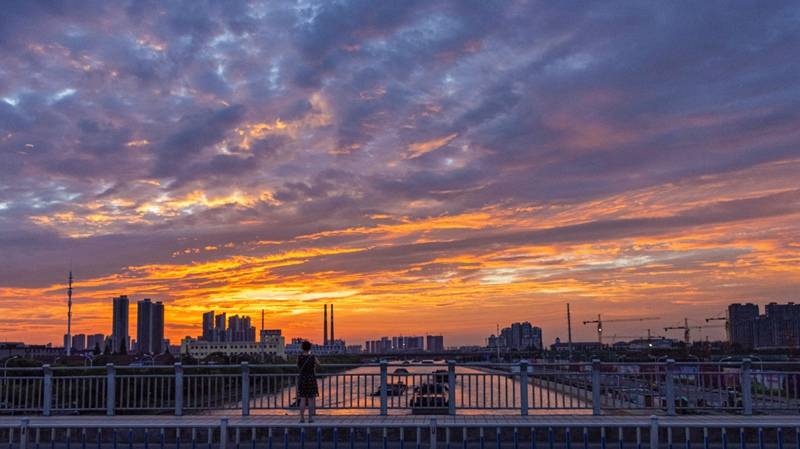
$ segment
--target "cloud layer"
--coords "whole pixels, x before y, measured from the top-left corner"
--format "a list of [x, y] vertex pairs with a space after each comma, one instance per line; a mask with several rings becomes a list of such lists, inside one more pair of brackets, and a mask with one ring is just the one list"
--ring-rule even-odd
[[[563, 304], [569, 300], [580, 319], [595, 314], [660, 316], [665, 324], [715, 315], [730, 301], [798, 299], [800, 250], [800, 57], [800, 9], [795, 2], [688, 3], [416, 2], [70, 2], [10, 2], [0, 16], [0, 253], [4, 259], [0, 275], [0, 339], [58, 342], [64, 330], [64, 279], [71, 264], [79, 280], [75, 312], [78, 331], [109, 331], [111, 296], [155, 297], [167, 301], [168, 334], [173, 340], [198, 333], [201, 312], [209, 308], [254, 314], [265, 308], [271, 324], [294, 334], [318, 339], [320, 303], [337, 303], [339, 334], [355, 342], [389, 333], [446, 333], [449, 343], [478, 343], [499, 324], [526, 318], [544, 327], [547, 341], [564, 332]], [[638, 323], [610, 332], [645, 333]], [[592, 338], [589, 328], [577, 331], [582, 338]]]

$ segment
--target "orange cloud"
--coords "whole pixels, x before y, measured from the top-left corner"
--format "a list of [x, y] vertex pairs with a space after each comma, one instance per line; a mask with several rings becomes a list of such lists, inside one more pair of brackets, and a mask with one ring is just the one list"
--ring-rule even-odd
[[409, 159], [413, 159], [421, 156], [425, 154], [436, 150], [446, 145], [456, 138], [458, 134], [453, 132], [452, 134], [427, 141], [414, 143], [408, 146], [404, 158]]

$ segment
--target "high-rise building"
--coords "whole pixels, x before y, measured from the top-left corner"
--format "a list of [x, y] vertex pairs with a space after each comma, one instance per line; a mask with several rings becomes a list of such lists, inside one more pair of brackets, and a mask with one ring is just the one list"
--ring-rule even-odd
[[126, 295], [122, 295], [113, 299], [112, 328], [112, 335], [111, 339], [112, 347], [112, 351], [116, 353], [127, 352], [129, 347], [129, 300]]
[[148, 297], [137, 303], [137, 345], [139, 352], [146, 354], [158, 354], [162, 352], [162, 343], [164, 332], [164, 307], [162, 302], [157, 302], [153, 303]]
[[202, 319], [202, 340], [207, 341], [214, 341], [214, 311], [210, 311], [203, 314]]
[[103, 334], [93, 334], [87, 336], [87, 349], [93, 351], [96, 347], [102, 352], [105, 348], [105, 338]]
[[728, 328], [729, 342], [744, 349], [765, 348], [793, 348], [800, 347], [800, 304], [789, 303], [785, 304], [778, 304], [773, 302], [765, 306], [765, 311], [764, 315], [759, 315], [759, 307], [755, 304], [731, 304], [728, 308]]
[[73, 352], [76, 351], [83, 351], [87, 349], [87, 342], [85, 334], [77, 334], [72, 336], [72, 348]]
[[159, 301], [153, 304], [151, 323], [151, 353], [155, 354], [159, 354], [163, 352], [165, 348], [164, 343], [164, 306], [162, 302]]
[[393, 351], [393, 340], [388, 337], [383, 337], [378, 340], [371, 340], [366, 342], [366, 351], [370, 353], [387, 353]]
[[225, 341], [226, 337], [226, 312], [215, 316], [214, 337], [213, 341]]
[[541, 328], [534, 326], [529, 322], [512, 323], [510, 327], [503, 328], [498, 336], [492, 336], [490, 344], [493, 347], [501, 347], [509, 349], [520, 350], [536, 349], [540, 350], [543, 348]]
[[429, 352], [433, 352], [440, 353], [444, 351], [444, 343], [443, 336], [439, 335], [439, 336], [428, 335], [426, 338], [426, 350]]
[[727, 320], [729, 329], [729, 343], [740, 346], [745, 349], [751, 349], [755, 346], [756, 336], [755, 321], [759, 315], [759, 308], [757, 304], [748, 303], [746, 304], [729, 304]]
[[137, 331], [136, 340], [138, 351], [144, 354], [148, 354], [152, 353], [151, 349], [152, 327], [152, 312], [153, 304], [149, 298], [145, 298], [137, 303]]
[[227, 337], [225, 341], [239, 342], [252, 341], [256, 341], [255, 328], [251, 324], [251, 318], [248, 316], [239, 317], [237, 314], [229, 318], [228, 322]]

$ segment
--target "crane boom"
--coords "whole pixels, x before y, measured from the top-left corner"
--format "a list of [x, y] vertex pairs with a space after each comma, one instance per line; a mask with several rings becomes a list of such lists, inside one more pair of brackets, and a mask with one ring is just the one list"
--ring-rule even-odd
[[674, 330], [684, 330], [684, 341], [687, 346], [691, 343], [691, 329], [696, 329], [719, 328], [726, 327], [728, 326], [714, 325], [694, 325], [690, 326], [688, 323], [688, 318], [684, 318], [684, 326], [669, 326], [664, 328], [665, 331]]
[[583, 321], [583, 325], [590, 324], [597, 324], [597, 331], [598, 341], [601, 346], [603, 343], [603, 339], [602, 335], [603, 331], [603, 322], [636, 322], [656, 320], [661, 319], [657, 317], [646, 317], [626, 318], [622, 318], [610, 319], [604, 320], [599, 313], [596, 320], [589, 320]]

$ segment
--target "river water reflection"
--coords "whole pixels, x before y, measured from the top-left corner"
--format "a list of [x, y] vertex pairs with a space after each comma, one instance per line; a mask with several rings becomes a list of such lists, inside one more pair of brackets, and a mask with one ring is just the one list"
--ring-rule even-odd
[[[455, 401], [458, 415], [503, 414], [514, 415], [520, 413], [520, 382], [512, 376], [495, 371], [491, 372], [482, 368], [458, 366], [456, 370]], [[319, 380], [320, 396], [317, 400], [320, 415], [354, 415], [377, 414], [380, 409], [380, 368], [376, 366], [364, 366], [329, 375], [322, 375]], [[388, 414], [393, 415], [405, 415], [413, 413], [408, 404], [414, 396], [415, 387], [424, 384], [440, 383], [447, 384], [447, 370], [445, 366], [412, 364], [401, 366], [391, 365], [388, 371], [388, 383], [395, 394], [388, 396]], [[533, 380], [528, 387], [529, 413], [541, 415], [591, 413], [591, 406], [585, 399], [584, 392], [561, 385], [546, 385]], [[297, 415], [295, 386], [287, 386], [274, 393], [266, 394], [254, 394], [250, 411], [251, 415]], [[270, 381], [256, 379], [255, 393], [259, 381]]]

